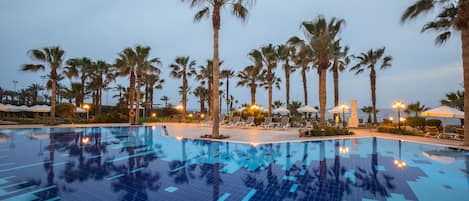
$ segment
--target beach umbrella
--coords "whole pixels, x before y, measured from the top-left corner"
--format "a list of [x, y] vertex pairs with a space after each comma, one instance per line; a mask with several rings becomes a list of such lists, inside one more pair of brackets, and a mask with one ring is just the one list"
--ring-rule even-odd
[[271, 112], [274, 114], [280, 114], [284, 115], [285, 114], [289, 114], [290, 112], [288, 109], [280, 107], [280, 108], [275, 109]]
[[316, 113], [319, 111], [314, 108], [309, 106], [304, 106], [297, 109], [298, 112], [307, 113]]
[[428, 117], [432, 117], [443, 118], [443, 134], [447, 133], [446, 132], [446, 119], [464, 119], [464, 112], [458, 110], [447, 106], [441, 106], [436, 108], [425, 111], [422, 114], [422, 116]]
[[345, 113], [349, 113], [350, 111], [351, 110], [347, 107], [344, 111], [340, 106], [336, 106], [338, 107], [335, 107], [328, 111], [330, 114], [340, 114], [344, 112]]

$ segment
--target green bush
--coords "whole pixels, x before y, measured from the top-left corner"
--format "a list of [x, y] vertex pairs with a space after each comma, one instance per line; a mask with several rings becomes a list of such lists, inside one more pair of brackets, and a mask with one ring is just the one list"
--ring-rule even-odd
[[98, 115], [97, 115], [95, 119], [94, 120], [95, 123], [123, 123], [128, 122], [128, 119], [124, 118], [126, 117], [117, 113], [103, 113]]
[[[319, 129], [320, 128], [309, 129], [305, 131], [305, 136], [315, 137], [324, 136], [334, 136], [347, 135], [351, 135], [355, 134], [347, 129], [344, 129], [331, 127], [327, 127], [323, 130]], [[301, 130], [300, 131], [301, 133]]]
[[434, 126], [439, 128], [440, 126], [441, 128], [441, 122], [442, 124], [441, 120], [437, 119], [429, 119], [425, 121], [425, 125], [428, 126]]
[[404, 128], [399, 129], [398, 127], [390, 126], [379, 126], [377, 130], [378, 132], [387, 133], [399, 134], [406, 135], [416, 135], [418, 134], [411, 131]]
[[426, 124], [425, 118], [421, 117], [408, 117], [406, 121], [406, 124], [410, 126], [415, 127], [421, 128], [425, 127], [425, 122]]

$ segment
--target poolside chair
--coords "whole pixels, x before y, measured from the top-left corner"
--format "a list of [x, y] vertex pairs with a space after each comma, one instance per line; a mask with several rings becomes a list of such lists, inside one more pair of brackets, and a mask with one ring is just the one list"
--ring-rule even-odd
[[281, 121], [277, 128], [279, 128], [286, 129], [290, 127], [289, 118], [290, 117], [285, 116], [281, 118]]
[[265, 121], [261, 123], [260, 126], [261, 127], [268, 128], [272, 126], [273, 126], [272, 123], [272, 117], [265, 117], [264, 120]]
[[453, 139], [458, 140], [464, 140], [464, 128], [455, 128], [456, 132], [456, 133], [453, 137]]
[[243, 127], [247, 127], [248, 128], [252, 126], [256, 126], [255, 121], [254, 123], [255, 117], [253, 116], [249, 116], [247, 120], [244, 122], [242, 124]]
[[227, 124], [227, 127], [235, 127], [241, 124], [243, 122], [240, 122], [241, 117], [239, 116], [235, 116], [231, 122]]
[[427, 126], [426, 128], [426, 132], [425, 137], [434, 137], [439, 138], [441, 135], [441, 133], [440, 133], [438, 128], [435, 126]]

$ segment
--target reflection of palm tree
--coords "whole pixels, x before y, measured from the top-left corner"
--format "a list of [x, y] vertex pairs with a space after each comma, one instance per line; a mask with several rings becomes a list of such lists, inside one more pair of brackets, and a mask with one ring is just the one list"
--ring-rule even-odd
[[355, 174], [356, 178], [361, 182], [356, 182], [356, 186], [363, 189], [363, 190], [368, 191], [374, 195], [378, 194], [383, 197], [389, 196], [388, 188], [393, 190], [394, 186], [391, 182], [394, 178], [391, 176], [383, 174], [384, 182], [380, 181], [379, 174], [377, 169], [378, 163], [377, 142], [377, 138], [373, 138], [372, 147], [373, 145], [371, 164], [371, 172], [368, 172], [362, 168], [358, 168], [358, 170]]

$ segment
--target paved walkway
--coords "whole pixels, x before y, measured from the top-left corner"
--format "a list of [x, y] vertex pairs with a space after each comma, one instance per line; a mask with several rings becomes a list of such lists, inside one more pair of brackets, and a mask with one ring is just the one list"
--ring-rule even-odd
[[[221, 134], [230, 136], [230, 138], [216, 141], [225, 141], [238, 143], [257, 144], [262, 144], [287, 142], [296, 142], [322, 140], [335, 139], [343, 139], [367, 137], [378, 137], [399, 140], [453, 147], [469, 150], [469, 146], [463, 146], [463, 141], [430, 138], [417, 136], [409, 136], [383, 133], [379, 133], [374, 130], [368, 129], [351, 129], [356, 134], [352, 136], [317, 137], [307, 138], [300, 138], [298, 132], [298, 128], [282, 129], [245, 128], [229, 128], [223, 125], [220, 129]], [[211, 127], [198, 124], [166, 123], [148, 123], [147, 126], [157, 126], [166, 125], [169, 136], [195, 139], [199, 139], [201, 135], [209, 134], [211, 130]], [[55, 126], [60, 128], [69, 127], [94, 127], [98, 126], [103, 127], [119, 127], [128, 126], [127, 123], [118, 124], [114, 123], [112, 124], [67, 124]], [[0, 129], [3, 128], [48, 128], [51, 126], [37, 125], [0, 125]]]

